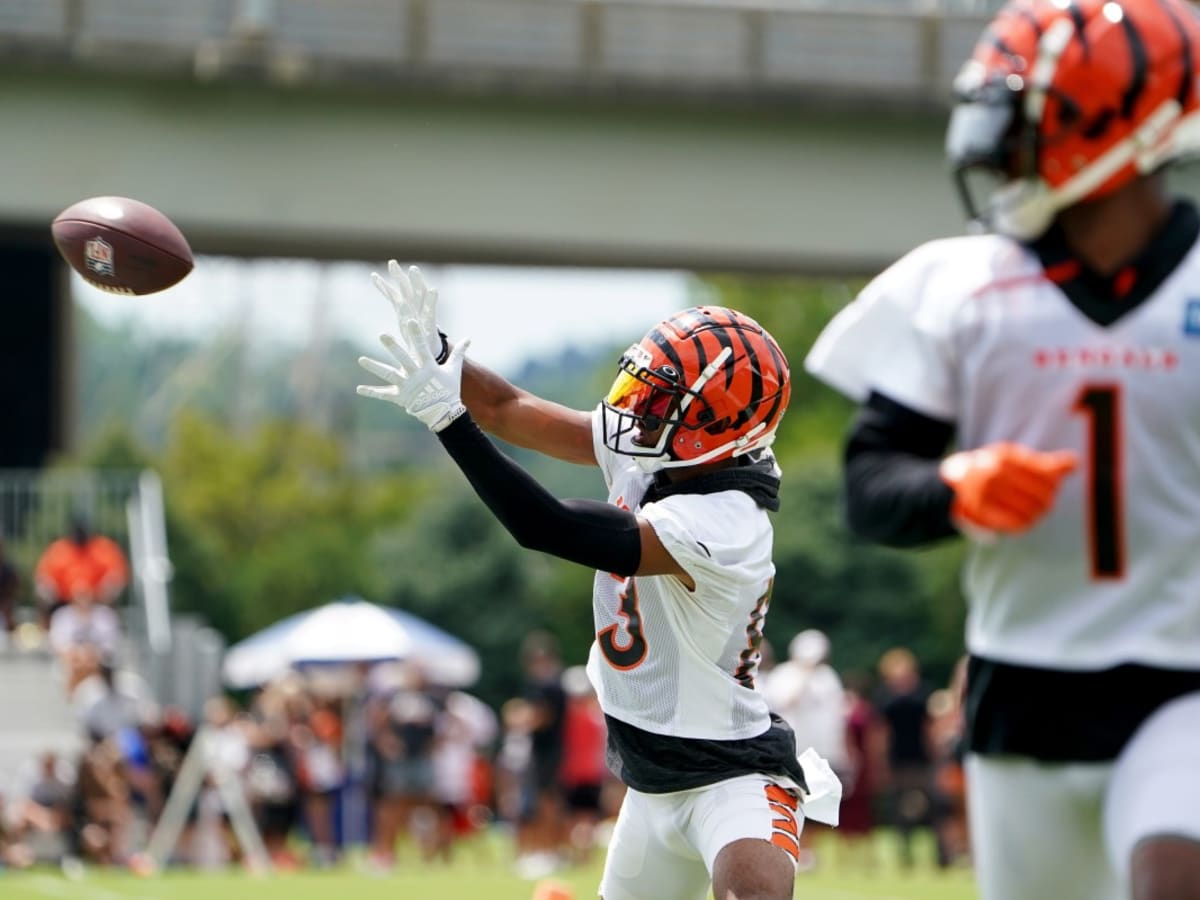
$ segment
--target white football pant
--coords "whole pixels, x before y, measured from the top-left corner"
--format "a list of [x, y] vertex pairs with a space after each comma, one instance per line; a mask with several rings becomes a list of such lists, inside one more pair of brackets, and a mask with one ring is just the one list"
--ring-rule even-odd
[[1021, 757], [967, 757], [966, 766], [971, 841], [981, 900], [1124, 900], [1128, 897], [1129, 869], [1133, 850], [1140, 841], [1152, 836], [1174, 836], [1200, 840], [1200, 693], [1192, 693], [1164, 705], [1142, 725], [1113, 764], [1045, 764]]

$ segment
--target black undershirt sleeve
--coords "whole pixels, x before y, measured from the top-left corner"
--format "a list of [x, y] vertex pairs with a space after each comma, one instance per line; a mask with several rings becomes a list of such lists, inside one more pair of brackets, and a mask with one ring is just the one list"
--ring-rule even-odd
[[465, 413], [437, 434], [443, 446], [464, 474], [478, 495], [522, 547], [541, 551], [574, 562], [617, 575], [628, 576], [635, 574], [641, 562], [641, 544], [637, 518], [633, 513], [601, 501], [586, 499], [558, 500], [520, 466], [497, 448], [469, 415]]
[[846, 514], [850, 529], [863, 538], [893, 547], [909, 547], [930, 543], [957, 533], [949, 514], [954, 492], [938, 475], [938, 465], [955, 432], [953, 424], [928, 417], [873, 391], [858, 413], [845, 446], [844, 463]]

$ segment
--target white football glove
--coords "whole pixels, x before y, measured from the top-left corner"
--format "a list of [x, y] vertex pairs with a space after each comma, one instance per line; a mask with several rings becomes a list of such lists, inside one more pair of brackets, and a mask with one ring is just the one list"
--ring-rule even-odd
[[432, 432], [440, 432], [467, 410], [461, 399], [461, 384], [463, 360], [470, 341], [466, 340], [453, 348], [445, 362], [439, 364], [431, 354], [420, 324], [415, 318], [402, 321], [400, 342], [388, 334], [381, 335], [380, 341], [399, 365], [394, 366], [363, 356], [357, 361], [365, 370], [387, 382], [390, 386], [360, 385], [356, 389], [359, 395], [388, 401], [400, 406], [424, 423]]
[[375, 273], [371, 275], [374, 285], [391, 303], [396, 314], [399, 326], [403, 328], [405, 321], [414, 320], [419, 324], [422, 335], [430, 354], [439, 364], [447, 361], [449, 354], [449, 346], [445, 335], [438, 329], [436, 317], [438, 295], [437, 289], [427, 286], [418, 267], [410, 266], [406, 272], [394, 259], [388, 262], [389, 279]]

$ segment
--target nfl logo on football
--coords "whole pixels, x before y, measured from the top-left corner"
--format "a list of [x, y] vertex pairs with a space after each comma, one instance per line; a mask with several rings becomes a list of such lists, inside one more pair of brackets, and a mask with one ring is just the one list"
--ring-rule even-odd
[[112, 245], [98, 236], [85, 241], [84, 256], [88, 271], [98, 275], [109, 276], [114, 275], [114, 257]]

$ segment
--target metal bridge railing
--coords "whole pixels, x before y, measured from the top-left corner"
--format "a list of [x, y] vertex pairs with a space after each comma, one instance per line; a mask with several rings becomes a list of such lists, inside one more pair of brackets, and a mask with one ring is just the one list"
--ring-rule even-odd
[[787, 0], [8, 0], [0, 6], [0, 57], [49, 53], [73, 64], [140, 70], [175, 67], [206, 78], [259, 76], [283, 80], [367, 78], [382, 84], [407, 81], [429, 86], [526, 89], [722, 91], [819, 95], [824, 91], [939, 102], [996, 3], [990, 0], [840, 0], [836, 3]]

